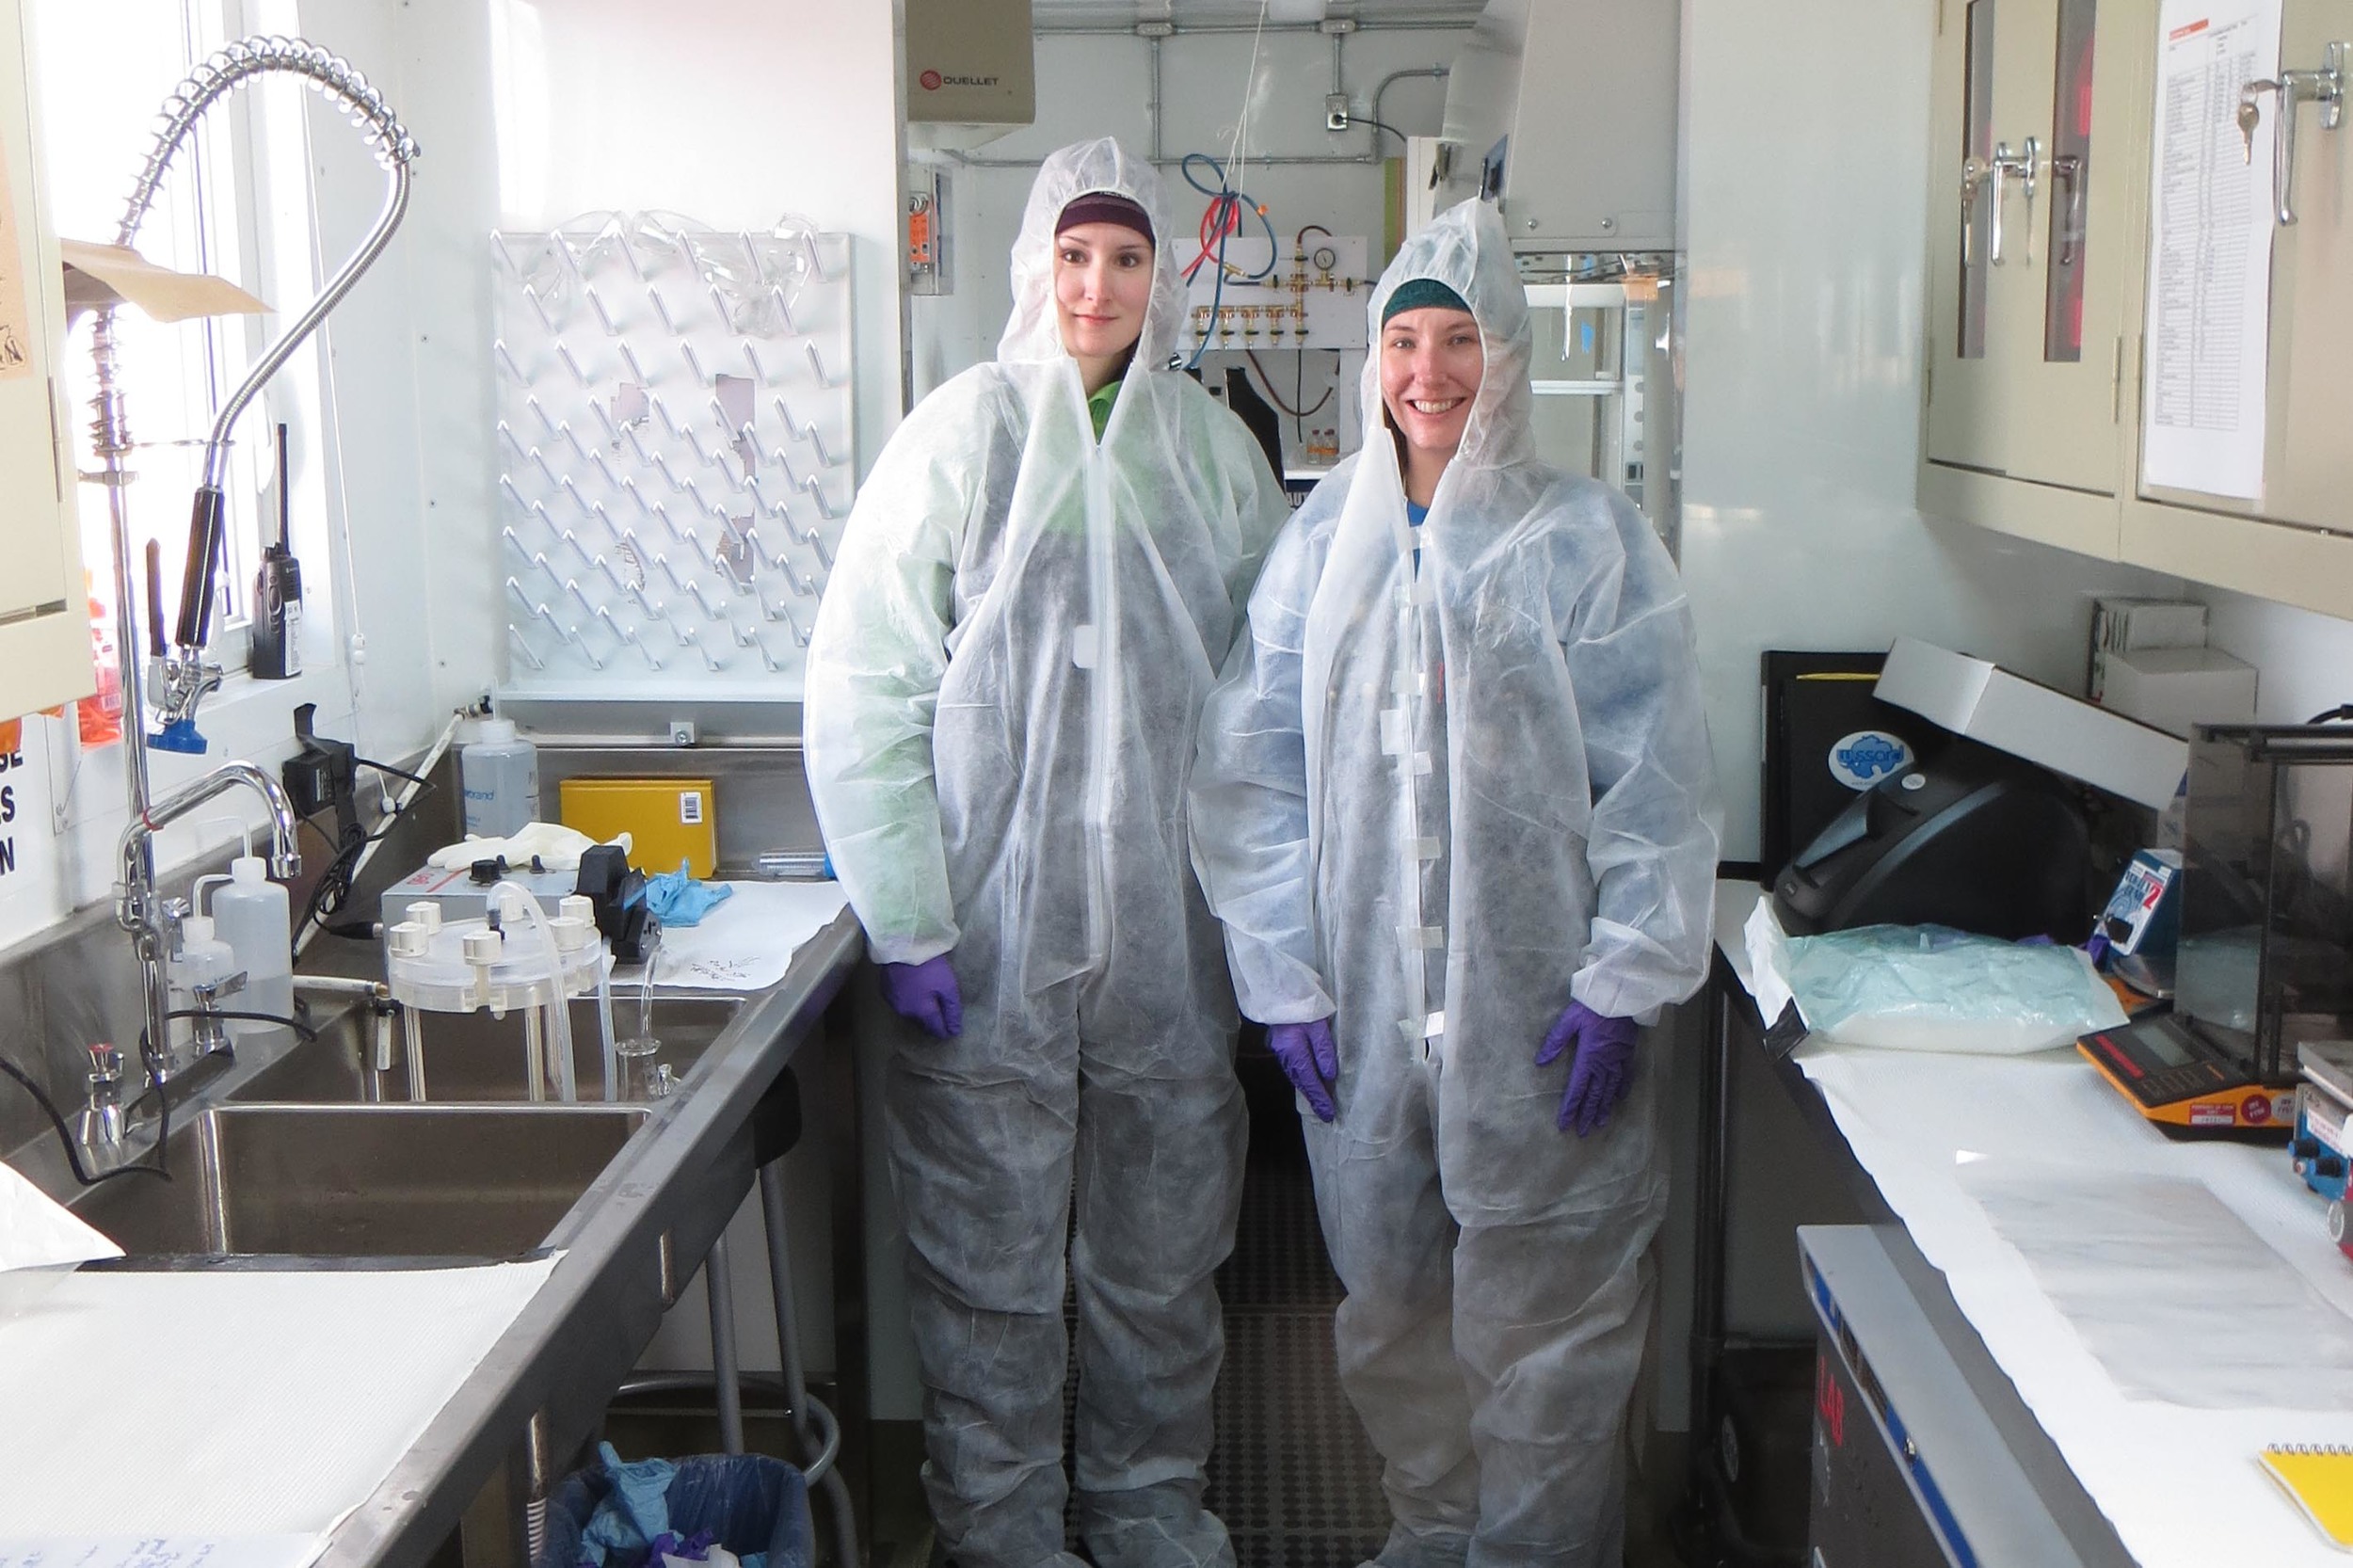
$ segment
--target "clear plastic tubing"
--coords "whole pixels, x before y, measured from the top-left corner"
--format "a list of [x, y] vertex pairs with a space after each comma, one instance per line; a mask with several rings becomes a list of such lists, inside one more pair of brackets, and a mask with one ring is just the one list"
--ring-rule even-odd
[[549, 1005], [553, 1024], [551, 1050], [555, 1062], [556, 1084], [560, 1098], [568, 1103], [577, 1099], [568, 1010], [568, 999], [562, 955], [547, 918], [535, 896], [514, 882], [501, 882], [499, 892], [513, 895], [505, 899], [507, 919], [520, 907], [538, 936], [549, 966], [548, 972], [552, 1000]]
[[600, 952], [597, 970], [597, 995], [599, 1020], [601, 1037], [601, 1055], [603, 1073], [603, 1099], [609, 1102], [616, 1100], [618, 1093], [616, 1047], [610, 980], [610, 966], [606, 961], [607, 953]]

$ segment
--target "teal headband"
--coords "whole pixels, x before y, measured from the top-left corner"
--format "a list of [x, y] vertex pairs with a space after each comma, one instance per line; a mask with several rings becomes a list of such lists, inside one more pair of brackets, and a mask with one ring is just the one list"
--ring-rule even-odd
[[1385, 304], [1381, 318], [1384, 327], [1394, 316], [1405, 311], [1429, 308], [1447, 308], [1471, 313], [1467, 303], [1450, 287], [1435, 279], [1417, 276], [1401, 283]]

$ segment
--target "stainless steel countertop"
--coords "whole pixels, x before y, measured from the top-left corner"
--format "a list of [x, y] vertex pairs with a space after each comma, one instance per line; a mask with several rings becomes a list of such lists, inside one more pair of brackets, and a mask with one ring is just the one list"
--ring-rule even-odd
[[557, 1268], [469, 1380], [380, 1486], [334, 1530], [319, 1561], [323, 1568], [411, 1568], [425, 1561], [484, 1489], [520, 1450], [535, 1414], [545, 1414], [543, 1459], [559, 1464], [595, 1430], [606, 1400], [632, 1368], [668, 1304], [721, 1232], [753, 1182], [748, 1118], [760, 1097], [812, 1034], [862, 952], [861, 928], [847, 909], [798, 950], [784, 979], [747, 1001], [688, 1074], [684, 1087], [584, 1194], [575, 1212], [588, 1208]]

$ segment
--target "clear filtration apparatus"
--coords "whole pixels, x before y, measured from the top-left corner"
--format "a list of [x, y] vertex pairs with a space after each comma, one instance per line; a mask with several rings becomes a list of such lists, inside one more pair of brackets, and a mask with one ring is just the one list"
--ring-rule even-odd
[[528, 889], [508, 880], [492, 887], [484, 916], [445, 921], [439, 904], [417, 903], [385, 935], [387, 978], [392, 998], [402, 1005], [409, 1100], [427, 1099], [422, 1014], [522, 1013], [527, 1094], [531, 1100], [577, 1100], [568, 1001], [576, 997], [597, 996], [606, 1100], [618, 1092], [604, 944], [596, 926], [591, 899], [577, 894], [565, 897], [552, 918]]

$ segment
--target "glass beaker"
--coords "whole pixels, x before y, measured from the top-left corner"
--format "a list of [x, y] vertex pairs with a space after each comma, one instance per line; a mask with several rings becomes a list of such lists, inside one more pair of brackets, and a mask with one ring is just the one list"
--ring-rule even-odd
[[660, 1040], [649, 1034], [639, 1034], [616, 1041], [616, 1099], [626, 1102], [647, 1102], [667, 1097], [673, 1083], [667, 1065], [659, 1062]]

